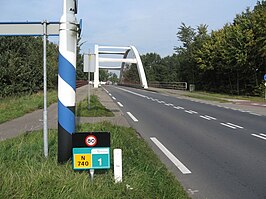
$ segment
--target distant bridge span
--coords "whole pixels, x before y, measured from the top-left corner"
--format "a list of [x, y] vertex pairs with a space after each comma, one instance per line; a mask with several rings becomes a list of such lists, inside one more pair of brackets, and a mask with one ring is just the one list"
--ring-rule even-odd
[[[137, 50], [134, 46], [123, 47], [111, 46], [103, 46], [95, 45], [95, 61], [96, 63], [94, 75], [94, 87], [98, 89], [99, 83], [99, 70], [100, 68], [104, 69], [113, 70], [120, 70], [120, 79], [121, 79], [125, 65], [126, 64], [131, 64], [133, 63], [137, 65], [137, 67], [141, 84], [143, 88], [147, 89], [148, 87], [147, 81], [143, 65], [139, 54]], [[101, 63], [119, 63], [122, 65], [114, 66], [103, 66], [99, 64]], [[122, 58], [112, 57], [106, 57], [106, 55], [119, 55], [123, 56]], [[132, 57], [128, 58], [130, 54]]]

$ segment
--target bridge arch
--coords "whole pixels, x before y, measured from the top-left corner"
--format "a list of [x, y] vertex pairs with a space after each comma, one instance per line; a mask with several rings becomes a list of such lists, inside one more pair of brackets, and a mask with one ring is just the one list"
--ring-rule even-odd
[[[126, 63], [135, 63], [137, 66], [139, 76], [141, 84], [143, 88], [147, 89], [148, 87], [147, 81], [144, 69], [139, 53], [135, 47], [133, 46], [122, 47], [114, 46], [103, 46], [95, 45], [95, 58], [96, 63], [94, 75], [94, 87], [98, 89], [99, 83], [99, 69], [101, 68], [103, 69], [120, 70], [120, 78], [122, 77], [124, 68]], [[106, 62], [113, 63], [120, 63], [121, 65], [109, 67], [100, 65], [102, 63], [108, 63]], [[120, 55], [124, 57], [122, 58], [106, 57], [101, 56], [103, 55]], [[134, 56], [132, 57], [127, 57], [130, 53]]]

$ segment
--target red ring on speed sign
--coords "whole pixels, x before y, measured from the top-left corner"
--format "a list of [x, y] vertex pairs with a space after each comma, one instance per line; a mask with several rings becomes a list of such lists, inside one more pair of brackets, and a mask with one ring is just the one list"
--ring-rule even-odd
[[97, 143], [97, 139], [94, 135], [90, 135], [86, 137], [85, 140], [85, 144], [90, 147], [92, 147], [96, 145]]

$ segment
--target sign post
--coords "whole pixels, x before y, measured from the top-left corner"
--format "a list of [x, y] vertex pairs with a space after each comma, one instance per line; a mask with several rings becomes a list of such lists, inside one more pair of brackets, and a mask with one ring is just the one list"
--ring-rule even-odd
[[43, 130], [44, 148], [44, 154], [47, 159], [48, 156], [48, 132], [47, 115], [47, 71], [47, 61], [46, 57], [47, 51], [46, 53], [47, 47], [46, 49], [47, 41], [47, 21], [44, 21], [43, 24], [43, 60], [43, 72], [44, 90], [44, 103], [43, 120]]
[[44, 150], [44, 155], [47, 159], [48, 157], [48, 134], [47, 113], [47, 83], [46, 62], [47, 64], [46, 52], [47, 36], [58, 36], [59, 34], [59, 22], [49, 22], [46, 21], [42, 22], [1, 22], [0, 25], [0, 36], [43, 36], [43, 73], [44, 89], [43, 87], [44, 95], [44, 100], [43, 121], [43, 130]]
[[264, 76], [265, 85], [264, 83], [265, 87], [265, 101], [266, 99], [266, 73]]
[[90, 74], [91, 72], [95, 72], [95, 66], [96, 62], [95, 61], [95, 56], [97, 55], [93, 54], [84, 54], [84, 58], [83, 63], [84, 67], [83, 70], [84, 72], [88, 72], [88, 110], [90, 110]]

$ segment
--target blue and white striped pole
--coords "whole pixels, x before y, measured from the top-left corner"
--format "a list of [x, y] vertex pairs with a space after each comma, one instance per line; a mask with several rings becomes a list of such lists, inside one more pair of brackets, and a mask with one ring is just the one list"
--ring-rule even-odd
[[64, 8], [63, 15], [60, 20], [59, 48], [59, 56], [58, 79], [58, 162], [63, 163], [69, 160], [71, 156], [72, 152], [72, 135], [75, 131], [75, 106], [76, 84], [76, 60], [77, 38], [77, 23], [75, 15], [77, 12], [76, 0], [64, 0]]

